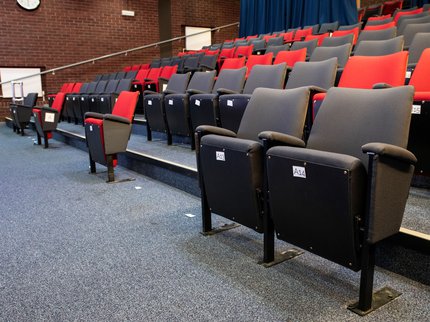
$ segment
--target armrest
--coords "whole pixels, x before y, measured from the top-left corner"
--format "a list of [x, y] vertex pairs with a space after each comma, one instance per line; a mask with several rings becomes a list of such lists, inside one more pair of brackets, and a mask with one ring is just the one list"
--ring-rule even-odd
[[199, 94], [206, 94], [206, 92], [200, 90], [194, 89], [189, 89], [185, 92], [188, 92], [186, 93], [190, 95]]
[[54, 113], [58, 113], [58, 110], [52, 108], [47, 106], [41, 106], [39, 107], [35, 107], [35, 108], [48, 112]]
[[372, 88], [373, 89], [384, 89], [393, 87], [393, 86], [387, 83], [377, 83], [373, 85]]
[[200, 137], [203, 137], [204, 135], [213, 134], [224, 136], [232, 137], [236, 137], [236, 133], [230, 130], [219, 127], [208, 125], [201, 125], [196, 128], [195, 132], [198, 133]]
[[323, 88], [318, 86], [313, 86], [313, 85], [311, 86], [306, 86], [310, 89], [309, 90], [315, 93], [317, 92], [318, 93], [326, 93], [327, 91], [327, 90]]
[[126, 124], [130, 124], [131, 123], [129, 119], [124, 117], [119, 116], [110, 114], [105, 114], [103, 117], [104, 120], [107, 120], [122, 123]]
[[10, 104], [11, 108], [13, 106], [20, 108], [26, 108], [31, 109], [34, 107], [32, 106], [28, 106], [21, 104], [12, 103]]
[[371, 154], [375, 154], [395, 159], [399, 161], [411, 164], [416, 164], [417, 160], [414, 154], [407, 150], [403, 148], [394, 145], [383, 143], [375, 142], [371, 142], [373, 143], [368, 143], [362, 146], [363, 153]]
[[162, 92], [166, 95], [171, 94], [178, 94], [178, 92], [176, 91], [171, 90], [167, 89]]
[[221, 88], [217, 89], [217, 91], [218, 95], [233, 94], [239, 94], [239, 92], [224, 88]]
[[103, 119], [103, 117], [104, 115], [100, 113], [92, 112], [86, 112], [84, 116], [84, 118], [90, 118]]
[[145, 95], [153, 94], [157, 94], [158, 92], [150, 90], [146, 90], [142, 93]]
[[267, 140], [269, 141], [269, 145], [270, 147], [278, 145], [284, 145], [304, 148], [306, 145], [304, 141], [294, 136], [285, 134], [283, 133], [271, 131], [264, 131], [260, 133], [259, 133], [258, 137], [262, 140]]
[[167, 82], [170, 80], [168, 79], [163, 77], [159, 77], [158, 79], [159, 81], [163, 81]]
[[147, 82], [154, 82], [154, 80], [153, 79], [145, 78], [144, 81]]

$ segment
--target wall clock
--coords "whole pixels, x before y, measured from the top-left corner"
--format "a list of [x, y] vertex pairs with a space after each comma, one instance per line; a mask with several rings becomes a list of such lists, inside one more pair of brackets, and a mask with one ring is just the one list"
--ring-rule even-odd
[[30, 11], [35, 10], [40, 6], [41, 0], [17, 0], [17, 4], [22, 8]]

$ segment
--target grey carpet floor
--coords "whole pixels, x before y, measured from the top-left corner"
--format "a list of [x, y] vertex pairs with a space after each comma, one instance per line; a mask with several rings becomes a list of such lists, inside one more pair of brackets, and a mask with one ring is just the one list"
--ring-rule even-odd
[[[88, 157], [86, 153], [55, 141], [51, 142], [48, 150], [32, 144], [31, 136], [22, 137], [14, 134], [0, 122], [0, 180], [1, 184], [0, 219], [0, 321], [120, 321], [124, 320], [143, 321], [430, 321], [430, 287], [377, 267], [375, 278], [375, 289], [388, 285], [403, 293], [401, 297], [362, 319], [346, 309], [347, 304], [358, 299], [359, 274], [308, 253], [268, 269], [256, 264], [260, 258], [262, 243], [260, 235], [242, 227], [209, 237], [200, 235], [200, 199], [119, 167], [116, 171], [118, 178], [135, 177], [136, 181], [107, 185], [105, 168], [99, 166], [97, 175], [88, 175]], [[286, 243], [277, 242], [277, 250], [289, 248]], [[214, 216], [215, 225], [224, 223], [224, 219]]]

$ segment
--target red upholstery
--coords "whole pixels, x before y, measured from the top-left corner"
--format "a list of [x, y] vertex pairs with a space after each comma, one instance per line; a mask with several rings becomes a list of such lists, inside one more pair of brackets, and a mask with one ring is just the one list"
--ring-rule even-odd
[[234, 52], [235, 52], [235, 48], [225, 48], [227, 49], [222, 49], [219, 55], [218, 60], [218, 66], [221, 67], [223, 63], [223, 60], [229, 58], [233, 58]]
[[364, 30], [379, 30], [391, 28], [396, 26], [396, 23], [393, 21], [390, 22], [385, 24], [377, 25], [365, 26]]
[[53, 103], [51, 107], [51, 108], [55, 109], [60, 113], [61, 113], [64, 103], [65, 98], [67, 93], [61, 92], [57, 94]]
[[267, 35], [263, 36], [263, 38], [266, 42], [267, 43], [269, 39], [277, 37], [276, 35]]
[[393, 20], [397, 23], [397, 22], [401, 16], [407, 15], [411, 15], [418, 14], [423, 12], [423, 8], [418, 8], [418, 9], [410, 11], [401, 11], [399, 12], [395, 15]]
[[245, 62], [246, 58], [244, 57], [240, 57], [242, 58], [229, 58], [225, 59], [220, 70], [220, 71], [224, 69], [238, 69], [245, 66]]
[[329, 36], [329, 33], [323, 33], [325, 34], [313, 35], [308, 35], [305, 37], [305, 41], [316, 39], [318, 39], [318, 45], [319, 47], [322, 43], [323, 39]]
[[391, 15], [382, 15], [378, 16], [370, 17], [369, 16], [368, 21], [383, 20], [390, 18], [391, 18]]
[[246, 64], [247, 69], [246, 76], [247, 77], [254, 66], [258, 64], [259, 65], [271, 65], [272, 63], [273, 57], [273, 53], [267, 53], [269, 54], [261, 55], [251, 55], [249, 56], [247, 61]]
[[428, 48], [423, 51], [417, 64], [411, 76], [409, 84], [415, 87], [415, 91], [414, 100], [421, 101], [430, 101], [430, 82], [429, 78], [430, 72], [430, 48]]
[[296, 31], [294, 36], [293, 41], [300, 41], [308, 35], [311, 35], [312, 33], [312, 28], [308, 28], [304, 29], [301, 29]]
[[215, 50], [208, 50], [206, 51], [206, 55], [217, 55], [221, 52], [220, 51], [219, 49]]
[[291, 42], [293, 41], [294, 33], [294, 31], [290, 31], [292, 32], [288, 32], [279, 34], [280, 37], [281, 35], [284, 39], [284, 43]]
[[247, 40], [249, 41], [251, 39], [255, 39], [259, 36], [257, 35], [249, 35], [251, 36], [247, 36], [246, 39]]
[[150, 64], [146, 63], [148, 64], [144, 64], [140, 65], [140, 69], [145, 69], [143, 70], [147, 69], [150, 69]]
[[353, 43], [355, 45], [359, 35], [359, 31], [360, 32], [358, 27], [348, 30], [339, 30], [335, 31], [332, 33], [332, 37], [337, 37], [344, 36], [348, 34], [354, 34]]
[[128, 72], [132, 70], [132, 66], [125, 66], [123, 69], [124, 72]]
[[401, 9], [403, 4], [403, 0], [395, 0], [393, 1], [387, 1], [383, 3], [382, 11], [381, 14], [384, 15], [392, 15], [396, 9]]
[[76, 84], [74, 83], [68, 83], [67, 86], [64, 91], [62, 91], [60, 92], [67, 93], [72, 93], [74, 85]]
[[134, 92], [125, 91], [121, 92], [113, 108], [112, 113], [114, 115], [124, 117], [132, 121], [139, 94], [138, 92]]
[[[170, 79], [171, 76], [177, 72], [177, 70], [178, 66], [176, 65], [172, 66], [168, 66], [162, 67], [161, 74], [160, 72], [159, 78]], [[159, 89], [159, 82], [157, 77], [157, 80], [149, 81], [150, 82], [145, 82], [146, 86], [148, 84], [155, 84], [156, 86], [156, 90], [158, 93]], [[148, 75], [147, 78], [150, 78], [150, 75]]]
[[77, 82], [79, 83], [75, 83], [74, 87], [73, 85], [72, 93], [77, 93], [79, 92], [81, 87], [83, 83]]
[[234, 41], [237, 42], [235, 41], [240, 41], [245, 40], [245, 37], [238, 37], [240, 38], [235, 38]]
[[242, 56], [249, 57], [252, 53], [253, 49], [253, 45], [250, 45], [246, 46], [241, 46], [237, 47], [234, 53], [233, 57], [235, 58], [242, 57]]
[[143, 84], [145, 79], [146, 79], [150, 70], [148, 69], [142, 69], [140, 70], [139, 70], [136, 76], [134, 82], [133, 80], [132, 84]]
[[286, 51], [282, 51], [278, 52], [274, 61], [273, 64], [279, 64], [283, 62], [287, 63], [287, 66], [292, 67], [294, 66], [296, 62], [303, 61], [307, 60], [306, 59], [307, 48], [303, 48], [302, 49], [296, 50]]

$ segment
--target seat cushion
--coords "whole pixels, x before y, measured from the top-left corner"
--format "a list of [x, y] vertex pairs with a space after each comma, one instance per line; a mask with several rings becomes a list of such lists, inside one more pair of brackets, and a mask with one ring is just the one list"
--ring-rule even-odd
[[414, 101], [430, 101], [430, 92], [415, 92], [414, 97]]
[[[86, 118], [85, 121], [85, 125], [92, 125], [99, 126], [101, 142], [103, 147], [104, 152], [105, 151], [104, 146], [104, 142], [103, 123], [103, 119], [91, 118]], [[113, 157], [113, 166], [116, 167], [117, 165], [117, 158], [116, 153]]]

